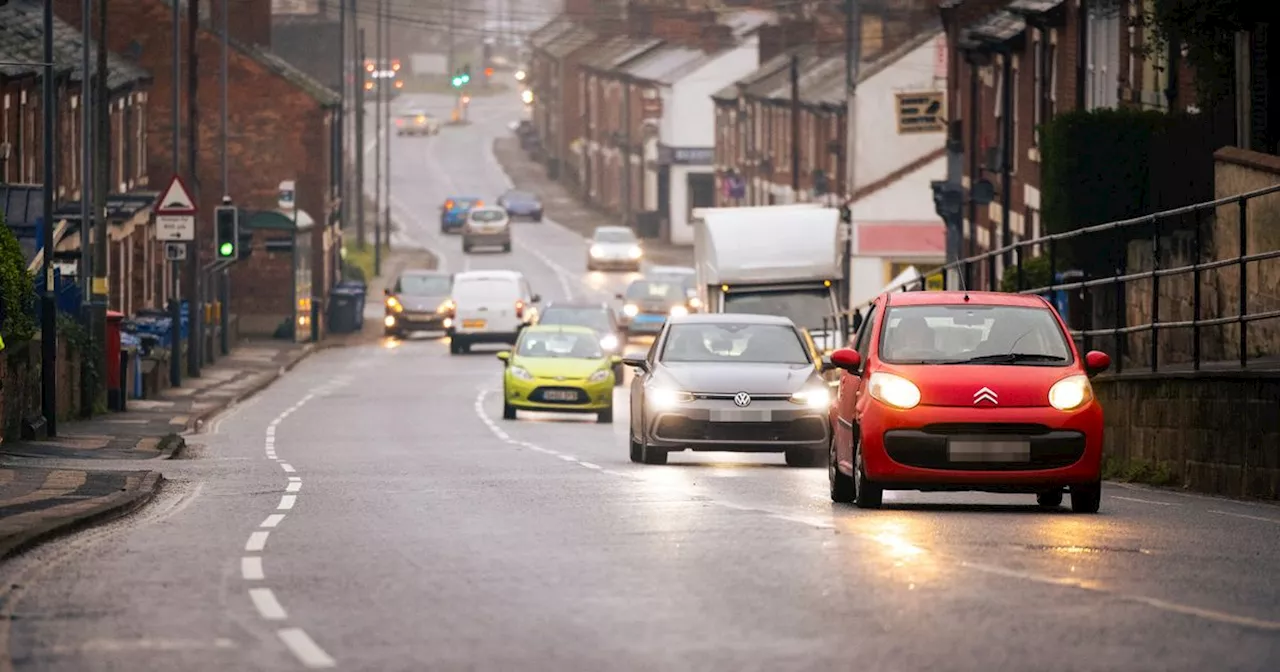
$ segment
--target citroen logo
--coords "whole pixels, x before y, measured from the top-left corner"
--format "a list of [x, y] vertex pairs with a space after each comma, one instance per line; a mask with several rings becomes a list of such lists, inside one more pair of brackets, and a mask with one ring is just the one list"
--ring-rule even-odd
[[745, 392], [739, 392], [734, 396], [733, 400], [736, 406], [741, 407], [747, 407], [751, 402], [751, 396]]
[[987, 387], [983, 387], [974, 394], [974, 406], [984, 401], [988, 402], [993, 405], [999, 405], [998, 396], [994, 391]]

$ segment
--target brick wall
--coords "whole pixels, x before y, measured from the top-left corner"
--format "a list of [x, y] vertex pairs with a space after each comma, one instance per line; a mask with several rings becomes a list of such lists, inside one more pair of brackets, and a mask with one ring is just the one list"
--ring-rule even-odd
[[257, 45], [268, 48], [272, 47], [272, 25], [271, 0], [200, 0], [202, 5], [207, 5], [216, 25], [222, 15], [222, 3], [227, 3], [229, 34], [232, 38], [248, 44]]
[[[226, 189], [241, 208], [275, 209], [280, 180], [296, 179], [300, 207], [317, 219], [312, 246], [316, 251], [313, 282], [317, 290], [327, 291], [328, 282], [324, 275], [323, 234], [331, 167], [327, 112], [311, 95], [287, 81], [248, 54], [233, 48], [229, 54], [229, 124], [233, 134], [228, 144], [229, 182]], [[165, 185], [171, 175], [171, 104], [172, 96], [171, 7], [161, 0], [134, 0], [110, 5], [108, 42], [111, 49], [124, 52], [135, 41], [139, 46], [139, 64], [153, 73], [154, 81], [149, 100], [147, 148], [150, 184]], [[212, 213], [223, 193], [219, 162], [220, 130], [215, 113], [220, 107], [219, 64], [221, 44], [215, 33], [200, 31], [196, 48], [201, 66], [197, 103], [201, 121], [199, 131], [201, 154], [192, 188], [199, 191], [200, 239], [196, 244], [203, 264], [212, 260]], [[261, 277], [253, 260], [235, 267], [231, 311], [236, 311], [269, 278]], [[57, 0], [58, 15], [78, 27], [80, 4], [72, 0]], [[184, 94], [183, 129], [185, 146], [186, 122]]]

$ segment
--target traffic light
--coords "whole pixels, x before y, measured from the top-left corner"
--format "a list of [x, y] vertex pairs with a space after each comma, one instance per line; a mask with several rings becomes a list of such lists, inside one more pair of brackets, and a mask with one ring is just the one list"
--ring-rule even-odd
[[235, 259], [238, 254], [239, 239], [238, 216], [238, 210], [235, 206], [226, 205], [215, 208], [216, 235], [215, 242], [216, 258], [221, 260], [228, 259]]
[[471, 69], [469, 64], [464, 66], [463, 71], [461, 76], [463, 85], [469, 83], [471, 79]]
[[463, 81], [460, 75], [455, 74], [451, 81], [453, 88], [457, 88], [462, 87]]

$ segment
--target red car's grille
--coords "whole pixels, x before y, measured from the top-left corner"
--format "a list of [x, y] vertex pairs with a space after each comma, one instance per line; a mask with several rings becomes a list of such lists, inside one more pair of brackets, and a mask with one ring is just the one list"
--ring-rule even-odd
[[1054, 430], [1049, 427], [1041, 424], [1021, 423], [936, 423], [923, 426], [922, 431], [930, 434], [951, 435], [1018, 435], [1031, 436], [1047, 434]]
[[[975, 431], [947, 434], [913, 430], [891, 430], [885, 433], [883, 444], [888, 457], [899, 464], [914, 467], [947, 470], [972, 471], [1029, 471], [1061, 468], [1072, 465], [1084, 456], [1086, 441], [1083, 433], [1072, 431], [1053, 431], [1046, 428], [1045, 432], [1029, 433]], [[1026, 461], [1008, 461], [959, 462], [951, 460], [948, 449], [948, 438], [962, 438], [969, 439], [998, 438], [1003, 441], [1017, 437], [1027, 439], [1030, 450]]]

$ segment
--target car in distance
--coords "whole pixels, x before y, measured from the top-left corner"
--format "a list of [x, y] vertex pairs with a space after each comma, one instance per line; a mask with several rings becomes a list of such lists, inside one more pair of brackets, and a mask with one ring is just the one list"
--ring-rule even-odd
[[397, 136], [422, 136], [435, 135], [439, 133], [440, 125], [439, 120], [423, 110], [413, 109], [403, 112], [395, 118]]
[[465, 253], [470, 253], [475, 247], [499, 247], [505, 252], [510, 252], [512, 248], [510, 221], [506, 210], [500, 207], [479, 206], [471, 209], [467, 214], [467, 221], [463, 228], [462, 248]]
[[452, 326], [453, 306], [450, 296], [452, 285], [452, 275], [443, 272], [424, 270], [409, 270], [402, 273], [391, 286], [384, 290], [385, 298], [384, 332], [388, 336], [406, 337], [411, 331], [440, 331]]
[[445, 331], [450, 338], [450, 353], [456, 355], [470, 352], [472, 344], [483, 343], [514, 344], [521, 330], [537, 321], [537, 305], [541, 300], [540, 296], [533, 293], [524, 275], [514, 271], [468, 271], [455, 274], [451, 298], [454, 316], [452, 325]]
[[586, 266], [588, 271], [607, 270], [619, 270], [635, 272], [640, 271], [643, 255], [643, 250], [637, 237], [630, 228], [619, 226], [602, 226], [595, 229], [589, 243]]
[[615, 297], [624, 302], [622, 310], [621, 324], [627, 335], [652, 335], [658, 333], [669, 316], [679, 316], [688, 314], [687, 297], [678, 282], [660, 280], [640, 279], [632, 282], [625, 292]]
[[937, 291], [882, 294], [862, 323], [853, 348], [836, 350], [829, 356], [831, 364], [842, 370], [833, 410], [833, 440], [827, 463], [832, 500], [870, 508], [880, 507], [884, 489], [932, 491], [976, 490], [1035, 493], [1040, 506], [1058, 508], [1067, 489], [1074, 512], [1095, 513], [1100, 507], [1103, 410], [1093, 393], [1089, 378], [1110, 367], [1110, 357], [1094, 350], [1081, 357], [1056, 311], [1040, 296], [983, 292]]
[[699, 451], [784, 452], [788, 466], [820, 466], [828, 448], [830, 391], [798, 329], [788, 318], [760, 315], [703, 313], [670, 318], [648, 353], [625, 356], [623, 362], [638, 372], [631, 385], [630, 459], [634, 462], [665, 464], [669, 452], [687, 449]]
[[543, 204], [537, 195], [517, 190], [510, 190], [498, 197], [497, 204], [506, 210], [510, 218], [524, 217], [536, 222], [541, 222], [543, 215]]
[[517, 410], [588, 413], [596, 414], [598, 422], [611, 424], [613, 417], [614, 365], [622, 359], [601, 349], [597, 333], [591, 328], [566, 325], [534, 325], [522, 331], [513, 350], [499, 352], [497, 357], [505, 362], [503, 389], [503, 419], [515, 420]]
[[[538, 325], [567, 325], [588, 327], [597, 332], [602, 349], [609, 354], [620, 354], [626, 342], [626, 335], [618, 322], [616, 314], [612, 308], [603, 303], [579, 302], [561, 302], [557, 301], [547, 305], [540, 311]], [[614, 367], [615, 383], [620, 385], [623, 379], [623, 366], [620, 361]]]
[[477, 197], [465, 197], [456, 196], [447, 198], [441, 207], [440, 233], [451, 233], [461, 230], [467, 222], [467, 214], [473, 207], [484, 207], [483, 201]]
[[693, 267], [669, 266], [650, 266], [644, 274], [645, 279], [657, 281], [672, 281], [681, 285], [687, 298], [686, 305], [690, 312], [698, 312], [701, 308], [701, 301], [698, 297], [696, 271]]

